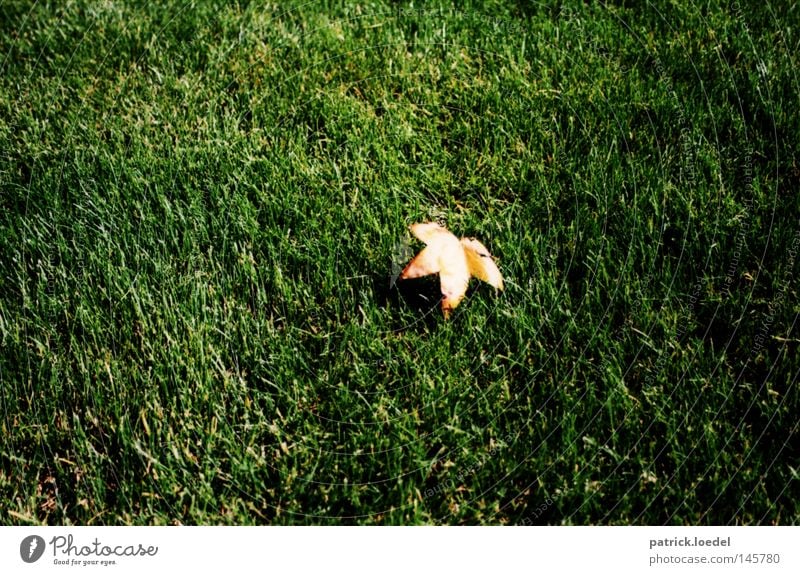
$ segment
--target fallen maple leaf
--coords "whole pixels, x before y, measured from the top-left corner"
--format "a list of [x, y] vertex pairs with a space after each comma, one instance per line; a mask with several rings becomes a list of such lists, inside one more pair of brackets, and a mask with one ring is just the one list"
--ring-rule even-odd
[[458, 306], [466, 293], [470, 277], [474, 276], [499, 290], [503, 290], [503, 278], [487, 249], [477, 239], [465, 238], [459, 239], [445, 228], [436, 223], [418, 223], [410, 226], [412, 234], [426, 244], [425, 248], [411, 260], [400, 275], [400, 279], [409, 279], [439, 273], [442, 297], [441, 307], [446, 319], [450, 312]]

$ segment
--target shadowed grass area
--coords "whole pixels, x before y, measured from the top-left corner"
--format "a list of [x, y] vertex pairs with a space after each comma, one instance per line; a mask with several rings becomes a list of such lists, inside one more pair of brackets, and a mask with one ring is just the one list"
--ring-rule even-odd
[[[648, 11], [579, 1], [550, 6], [511, 2], [431, 3], [420, 9], [403, 3], [107, 2], [4, 3], [0, 32], [0, 522], [7, 524], [587, 524], [793, 524], [800, 515], [798, 412], [799, 140], [796, 11], [757, 3], [718, 8], [657, 2]], [[392, 276], [420, 246], [407, 232], [410, 222], [440, 220], [459, 236], [476, 236], [496, 255], [507, 285], [502, 294], [476, 281], [449, 322], [441, 318], [436, 277], [394, 284]]]

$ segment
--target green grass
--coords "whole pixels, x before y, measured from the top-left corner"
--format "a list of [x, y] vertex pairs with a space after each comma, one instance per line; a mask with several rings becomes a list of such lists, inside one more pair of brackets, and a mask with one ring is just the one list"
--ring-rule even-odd
[[[657, 2], [648, 10], [592, 2], [533, 7], [517, 2], [427, 3], [422, 10], [403, 3], [115, 2], [28, 3], [3, 1], [0, 35], [0, 519], [1, 524], [797, 524], [800, 511], [798, 278], [800, 274], [798, 11], [762, 2], [725, 6]], [[410, 222], [440, 220], [457, 234], [479, 237], [497, 257], [508, 286], [501, 295], [476, 282], [450, 322], [440, 317], [436, 278], [390, 285], [391, 274], [418, 245], [407, 233]]]

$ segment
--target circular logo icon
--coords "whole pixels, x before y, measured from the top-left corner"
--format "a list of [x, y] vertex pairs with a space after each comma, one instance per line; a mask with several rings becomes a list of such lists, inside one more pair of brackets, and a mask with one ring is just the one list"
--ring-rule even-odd
[[30, 535], [23, 539], [20, 545], [20, 555], [23, 561], [27, 563], [33, 563], [40, 559], [45, 550], [45, 540], [41, 537], [37, 535]]

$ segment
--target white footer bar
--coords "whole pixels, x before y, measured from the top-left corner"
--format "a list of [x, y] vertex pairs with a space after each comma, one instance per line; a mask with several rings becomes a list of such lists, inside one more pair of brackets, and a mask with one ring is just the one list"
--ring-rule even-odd
[[800, 527], [73, 527], [0, 527], [0, 573], [107, 573], [117, 575], [128, 573], [183, 573], [192, 570], [235, 573], [248, 571], [274, 573], [314, 572], [358, 574], [471, 573], [543, 573], [579, 569], [594, 573], [706, 573], [732, 569], [755, 573], [800, 573]]

